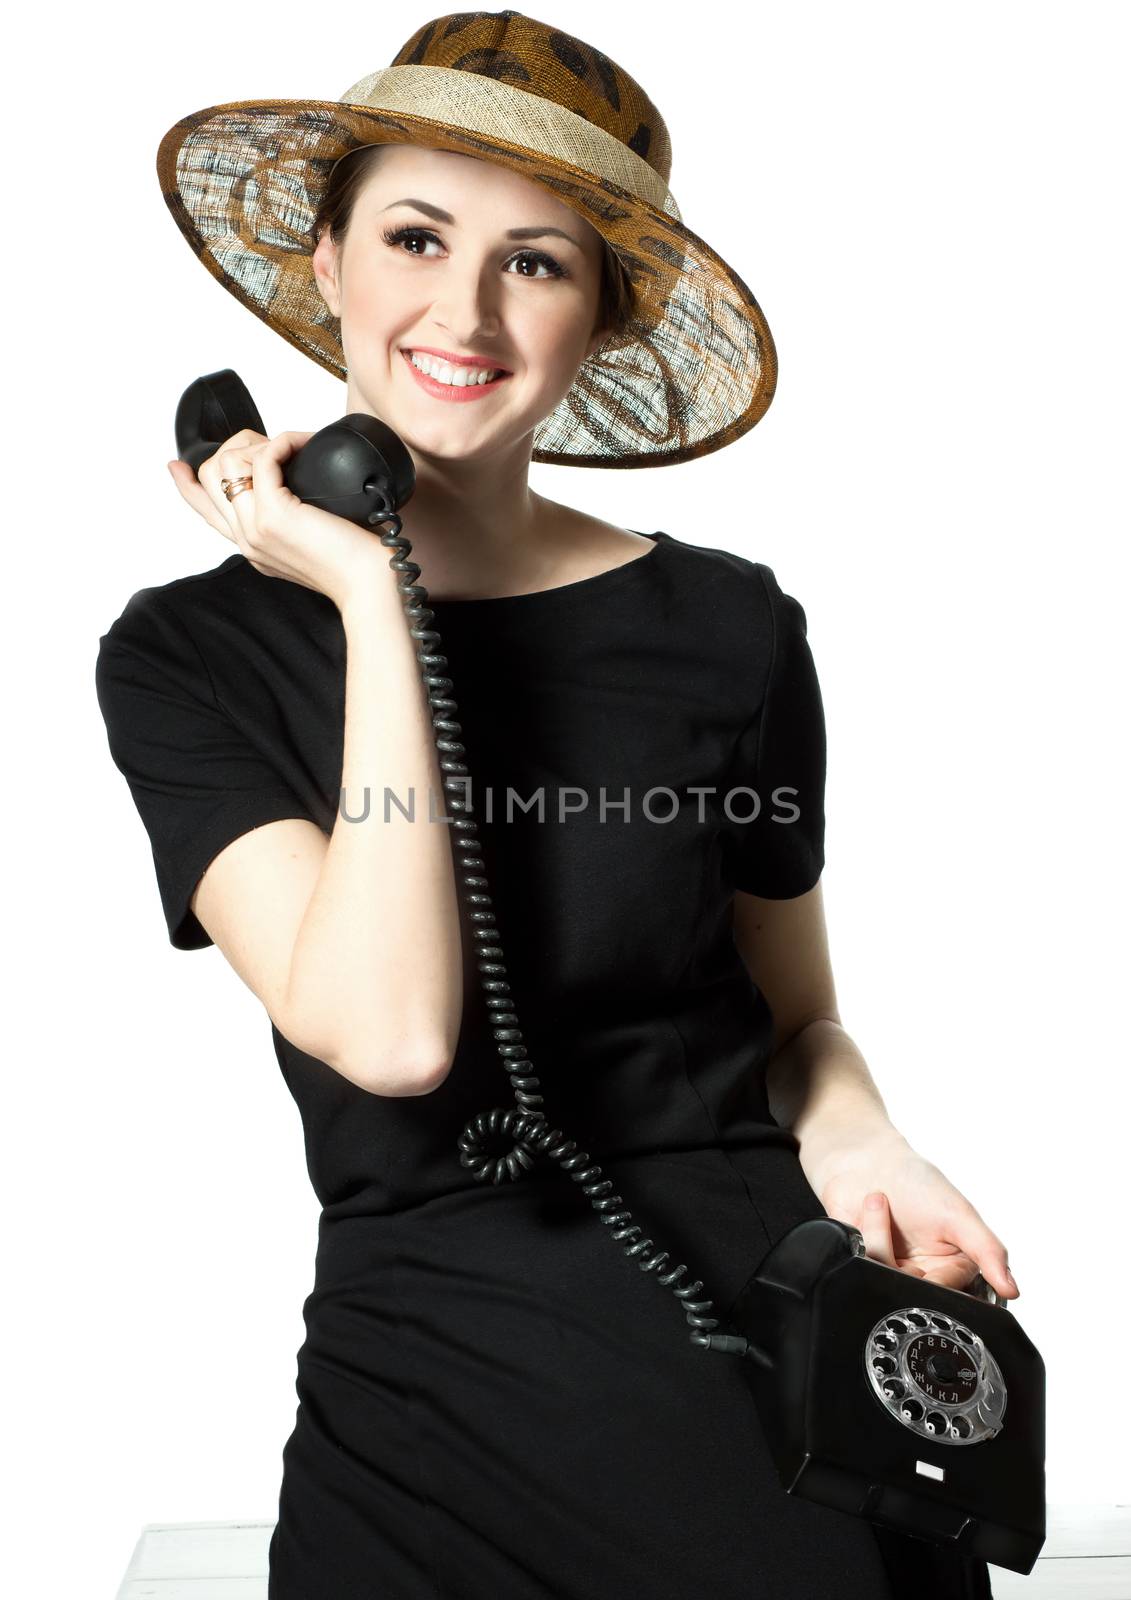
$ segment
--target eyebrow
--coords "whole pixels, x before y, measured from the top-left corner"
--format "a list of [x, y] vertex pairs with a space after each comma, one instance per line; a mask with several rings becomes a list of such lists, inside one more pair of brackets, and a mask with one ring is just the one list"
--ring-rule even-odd
[[[572, 235], [559, 228], [548, 225], [538, 225], [507, 230], [505, 237], [509, 239], [525, 240], [549, 236], [560, 237], [575, 245], [578, 249], [582, 249], [580, 242]], [[455, 220], [451, 214], [429, 203], [417, 198], [405, 198], [391, 203], [382, 210], [386, 211], [400, 205], [412, 206], [437, 221], [448, 224], [454, 224]]]

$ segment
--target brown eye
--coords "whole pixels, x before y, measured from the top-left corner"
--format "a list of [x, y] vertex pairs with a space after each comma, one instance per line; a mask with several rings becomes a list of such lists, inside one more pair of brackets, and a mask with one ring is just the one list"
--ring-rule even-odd
[[[522, 251], [511, 260], [532, 260], [537, 264], [547, 266], [549, 277], [565, 277], [565, 271], [557, 261], [546, 253], [538, 251]], [[529, 276], [522, 272], [521, 276]]]
[[[388, 227], [382, 231], [383, 241], [392, 246], [418, 240], [429, 242], [442, 243], [433, 231], [416, 227], [404, 226], [398, 228]], [[544, 276], [548, 278], [564, 278], [569, 275], [564, 267], [554, 258], [545, 252], [534, 250], [524, 250], [519, 252], [507, 262], [508, 267], [517, 261], [531, 261], [546, 269]], [[527, 277], [538, 277], [535, 273], [521, 272], [515, 275]], [[424, 258], [424, 251], [405, 252], [412, 253]]]
[[[421, 239], [425, 241], [431, 240], [440, 243], [435, 234], [423, 229], [408, 227], [402, 227], [397, 229], [387, 228], [383, 231], [382, 237], [387, 244], [394, 245], [408, 239]], [[420, 254], [424, 253], [414, 251], [409, 253]]]

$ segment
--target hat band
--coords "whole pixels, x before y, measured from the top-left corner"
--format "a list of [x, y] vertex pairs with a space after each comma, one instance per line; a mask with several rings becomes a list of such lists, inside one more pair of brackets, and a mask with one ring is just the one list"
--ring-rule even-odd
[[656, 170], [617, 137], [555, 102], [474, 72], [437, 66], [405, 65], [378, 69], [351, 86], [340, 98], [340, 103], [453, 123], [479, 135], [521, 145], [551, 159], [565, 162], [607, 179], [680, 222], [682, 216], [672, 194]]

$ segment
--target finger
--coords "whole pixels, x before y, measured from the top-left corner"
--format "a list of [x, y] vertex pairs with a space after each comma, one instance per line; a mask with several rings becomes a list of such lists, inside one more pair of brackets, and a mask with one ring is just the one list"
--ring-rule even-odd
[[244, 554], [249, 556], [250, 544], [255, 538], [257, 529], [257, 487], [253, 470], [254, 462], [249, 462], [246, 471], [239, 472], [235, 476], [250, 478], [250, 483], [243, 485], [233, 482], [230, 497], [225, 492], [225, 498], [237, 528], [237, 539]]
[[922, 1274], [928, 1282], [934, 1283], [944, 1288], [967, 1291], [977, 1275], [977, 1266], [962, 1253], [930, 1272]]
[[290, 453], [290, 442], [278, 443], [287, 436], [279, 436], [276, 440], [257, 439], [237, 450], [220, 452], [220, 458], [228, 478], [248, 478], [251, 483], [234, 489], [230, 496], [221, 488], [229, 505], [240, 535], [240, 543], [245, 555], [263, 570], [268, 570], [257, 547], [273, 508], [272, 501], [282, 485], [282, 474], [276, 459], [282, 451]]
[[207, 490], [199, 481], [188, 463], [178, 460], [167, 463], [170, 474], [183, 500], [213, 528], [234, 543], [235, 536], [225, 517], [219, 512]]
[[292, 572], [269, 566], [263, 559], [264, 534], [270, 529], [279, 532], [290, 508], [301, 504], [284, 482], [283, 469], [287, 460], [313, 437], [312, 431], [289, 430], [264, 441], [247, 446], [248, 471], [253, 481], [252, 490], [234, 497], [238, 518], [246, 543], [245, 555], [260, 570], [277, 577], [290, 577]]
[[1006, 1298], [1016, 1298], [1021, 1293], [1008, 1266], [1008, 1253], [1003, 1243], [984, 1222], [972, 1204], [955, 1211], [949, 1230], [955, 1243], [976, 1264], [983, 1276], [996, 1292]]
[[223, 442], [219, 449], [227, 449], [238, 448], [254, 442], [264, 441], [268, 436], [249, 427], [245, 427], [235, 433]]
[[237, 509], [232, 515], [233, 526], [250, 542], [266, 527], [268, 518], [278, 518], [285, 514], [286, 506], [298, 502], [283, 481], [283, 463], [313, 436], [311, 431], [291, 431], [280, 434], [269, 440], [257, 438], [240, 447], [217, 453], [215, 470], [210, 475], [208, 487], [211, 494], [214, 481], [219, 494], [224, 495], [223, 480], [246, 476], [252, 478], [254, 499], [248, 500], [248, 491], [243, 491], [228, 503]]
[[255, 473], [251, 472], [252, 483], [234, 493], [230, 502], [238, 529], [236, 541], [246, 560], [259, 572], [269, 577], [280, 578], [288, 577], [288, 573], [274, 565], [265, 557], [263, 545], [262, 510], [257, 501], [257, 485]]
[[269, 526], [277, 528], [279, 519], [285, 514], [287, 503], [298, 504], [297, 499], [285, 485], [282, 465], [314, 435], [310, 430], [288, 430], [270, 439], [254, 440], [239, 450], [231, 452], [232, 459], [246, 462], [246, 469], [239, 474], [251, 478], [251, 485], [234, 494], [230, 501], [239, 531], [239, 542], [246, 558], [260, 573], [277, 578], [292, 578], [291, 571], [273, 564], [264, 557], [265, 536]]
[[236, 499], [229, 501], [224, 485], [240, 478], [252, 475], [253, 454], [257, 446], [255, 438], [242, 445], [231, 447], [226, 445], [199, 466], [197, 476], [216, 514], [226, 525], [234, 542], [242, 549], [246, 525], [236, 512]]
[[295, 498], [285, 486], [283, 472], [286, 461], [313, 437], [313, 432], [290, 430], [248, 448], [247, 453], [259, 495], [257, 504], [268, 514], [278, 514], [282, 507], [281, 503]]
[[886, 1195], [880, 1190], [865, 1196], [858, 1222], [868, 1256], [892, 1267], [896, 1267], [896, 1263], [891, 1232], [890, 1213]]
[[248, 451], [256, 445], [265, 441], [267, 436], [249, 427], [239, 430], [223, 442], [212, 455], [206, 458], [197, 469], [197, 478], [214, 499], [214, 491], [224, 476], [231, 477], [238, 474], [239, 467], [233, 473], [225, 470], [222, 459], [229, 454], [233, 454], [241, 461], [246, 461]]

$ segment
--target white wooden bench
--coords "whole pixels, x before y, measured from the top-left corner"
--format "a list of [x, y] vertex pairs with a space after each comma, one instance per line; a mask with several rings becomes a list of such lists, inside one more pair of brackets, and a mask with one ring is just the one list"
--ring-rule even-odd
[[[154, 1523], [143, 1528], [116, 1600], [267, 1600], [267, 1549], [274, 1524], [269, 1522], [199, 1522], [170, 1524]], [[1049, 1507], [1047, 1540], [1033, 1572], [1026, 1577], [995, 1566], [990, 1569], [995, 1600], [1131, 1600], [1131, 1506], [1072, 1506]], [[374, 1600], [380, 1600], [380, 1583], [375, 1579]]]

